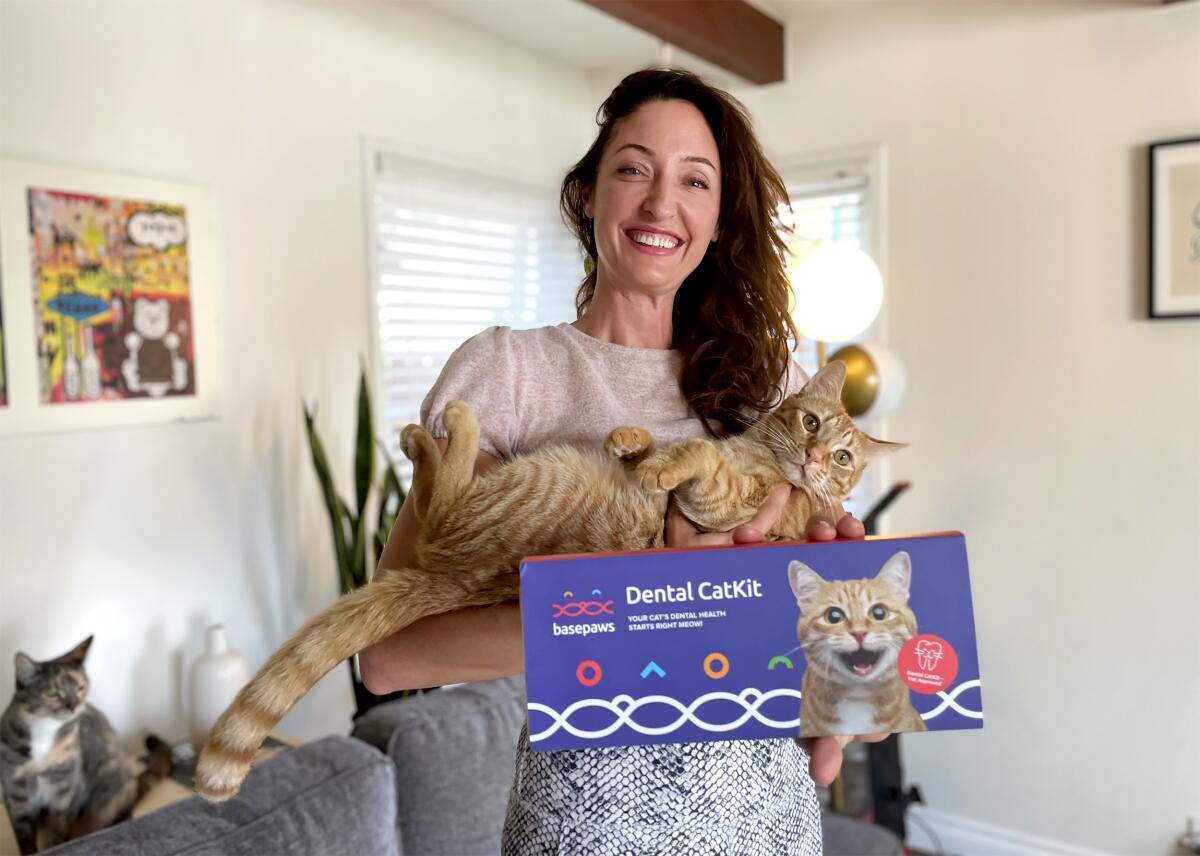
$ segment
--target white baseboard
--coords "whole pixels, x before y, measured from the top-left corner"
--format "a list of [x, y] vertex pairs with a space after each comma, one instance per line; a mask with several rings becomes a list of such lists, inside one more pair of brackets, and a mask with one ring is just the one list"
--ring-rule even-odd
[[[1115, 856], [1115, 854], [1041, 837], [918, 805], [910, 806], [906, 828], [908, 846], [928, 853], [949, 856]], [[930, 836], [929, 830], [936, 834], [937, 842]]]

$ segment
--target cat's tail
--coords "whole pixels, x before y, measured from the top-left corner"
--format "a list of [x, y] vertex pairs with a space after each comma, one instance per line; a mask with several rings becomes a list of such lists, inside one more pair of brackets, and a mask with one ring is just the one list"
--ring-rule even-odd
[[406, 569], [386, 572], [364, 587], [344, 596], [313, 618], [275, 652], [219, 718], [200, 755], [195, 776], [196, 790], [209, 801], [223, 801], [235, 795], [248, 772], [261, 744], [283, 716], [334, 666], [424, 616], [491, 601], [477, 593], [473, 595], [450, 578], [418, 570]]
[[170, 775], [172, 767], [172, 753], [171, 746], [156, 735], [150, 733], [145, 740], [145, 744], [147, 751], [146, 765], [139, 775], [137, 781], [137, 795], [139, 800], [147, 794], [155, 785], [164, 780]]

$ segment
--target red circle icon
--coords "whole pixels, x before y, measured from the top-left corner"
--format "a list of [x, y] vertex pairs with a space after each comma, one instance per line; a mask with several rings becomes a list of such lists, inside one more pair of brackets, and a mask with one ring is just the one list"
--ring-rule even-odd
[[900, 650], [897, 664], [901, 678], [908, 687], [919, 694], [934, 694], [943, 691], [953, 682], [958, 670], [958, 662], [956, 652], [947, 640], [932, 634], [921, 634], [907, 641]]
[[602, 674], [602, 670], [599, 664], [593, 660], [584, 660], [577, 666], [576, 675], [577, 679], [583, 686], [590, 687], [594, 686], [601, 680]]

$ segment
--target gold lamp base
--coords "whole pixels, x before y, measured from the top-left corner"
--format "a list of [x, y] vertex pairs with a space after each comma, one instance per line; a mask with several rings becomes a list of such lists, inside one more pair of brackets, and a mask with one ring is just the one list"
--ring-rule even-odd
[[830, 360], [839, 360], [846, 364], [846, 376], [842, 391], [842, 400], [850, 417], [857, 417], [867, 412], [877, 400], [879, 392], [879, 370], [869, 353], [860, 346], [852, 344], [840, 348], [829, 357]]

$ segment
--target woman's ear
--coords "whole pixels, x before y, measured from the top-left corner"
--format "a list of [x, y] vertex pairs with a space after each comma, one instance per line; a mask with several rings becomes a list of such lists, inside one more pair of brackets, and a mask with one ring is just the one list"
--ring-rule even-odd
[[585, 216], [589, 219], [594, 219], [594, 212], [592, 202], [592, 190], [589, 188], [583, 191], [583, 211]]

